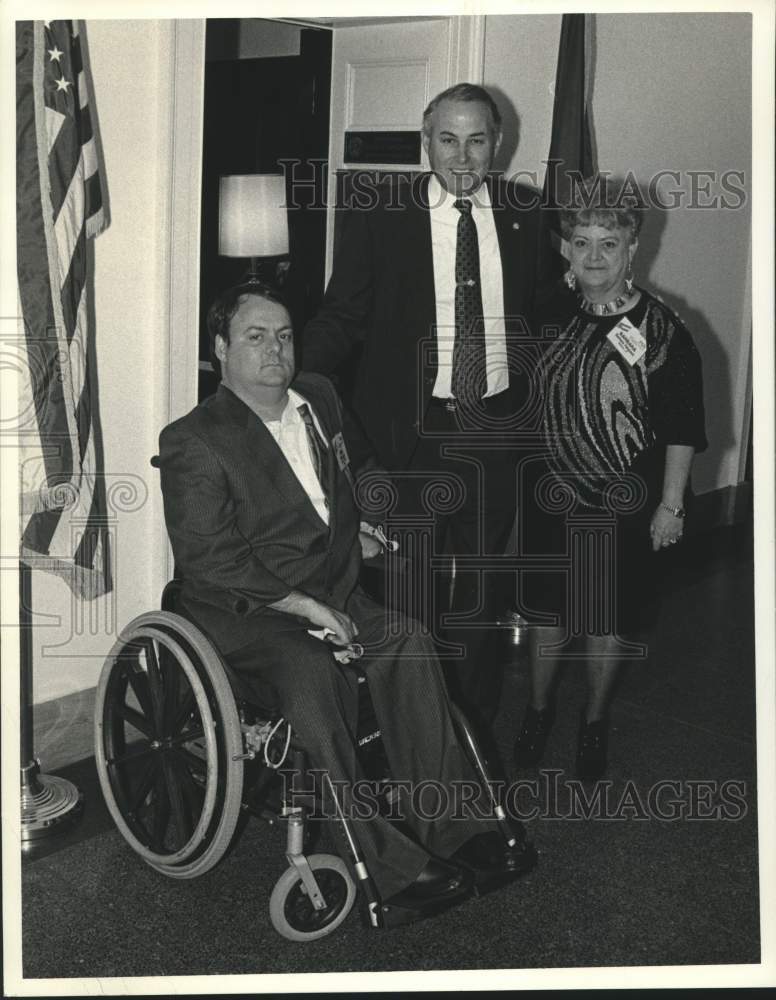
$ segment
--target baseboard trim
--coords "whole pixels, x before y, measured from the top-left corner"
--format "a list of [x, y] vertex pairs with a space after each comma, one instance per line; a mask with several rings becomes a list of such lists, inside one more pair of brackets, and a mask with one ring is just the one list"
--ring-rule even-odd
[[96, 688], [90, 688], [35, 704], [33, 710], [34, 754], [40, 761], [43, 773], [49, 773], [94, 754], [94, 726], [93, 719]]
[[725, 487], [695, 496], [692, 503], [691, 515], [688, 521], [688, 530], [693, 533], [701, 533], [721, 527], [725, 527], [743, 523], [752, 518], [753, 510], [753, 491], [751, 482], [746, 481], [733, 486]]

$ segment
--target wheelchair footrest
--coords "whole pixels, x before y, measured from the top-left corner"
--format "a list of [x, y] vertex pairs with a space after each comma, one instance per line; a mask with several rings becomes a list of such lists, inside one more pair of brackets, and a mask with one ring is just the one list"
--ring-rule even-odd
[[535, 847], [529, 843], [526, 848], [524, 866], [511, 872], [501, 871], [483, 871], [472, 868], [474, 879], [473, 891], [475, 896], [484, 896], [505, 886], [528, 874], [535, 867], [538, 857]]
[[374, 929], [388, 929], [413, 923], [417, 921], [437, 915], [473, 897], [476, 893], [473, 888], [470, 893], [450, 899], [418, 907], [403, 907], [390, 903], [377, 903], [375, 911], [377, 922], [376, 925], [370, 917], [367, 904], [363, 900], [359, 900], [359, 913], [362, 924], [367, 927]]

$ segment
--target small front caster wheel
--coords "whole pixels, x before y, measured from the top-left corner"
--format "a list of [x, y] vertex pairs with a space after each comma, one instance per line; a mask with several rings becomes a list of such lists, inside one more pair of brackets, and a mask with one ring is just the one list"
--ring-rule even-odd
[[356, 888], [345, 863], [335, 855], [317, 854], [309, 857], [308, 861], [326, 904], [323, 909], [315, 909], [297, 868], [289, 867], [279, 878], [271, 894], [269, 907], [271, 920], [274, 927], [283, 937], [295, 941], [311, 941], [332, 933], [347, 917], [355, 902]]

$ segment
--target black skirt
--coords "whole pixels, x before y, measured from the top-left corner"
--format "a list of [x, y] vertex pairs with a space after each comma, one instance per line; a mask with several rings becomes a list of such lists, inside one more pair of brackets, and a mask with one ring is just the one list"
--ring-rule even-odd
[[665, 449], [649, 449], [639, 455], [627, 473], [612, 475], [602, 489], [599, 506], [591, 506], [589, 492], [576, 490], [572, 474], [554, 472], [545, 455], [537, 454], [521, 463], [519, 472], [518, 551], [521, 561], [518, 588], [518, 609], [531, 625], [560, 625], [573, 635], [627, 634], [640, 631], [654, 621], [657, 605], [657, 581], [660, 569], [660, 553], [652, 550], [649, 525], [661, 498]]

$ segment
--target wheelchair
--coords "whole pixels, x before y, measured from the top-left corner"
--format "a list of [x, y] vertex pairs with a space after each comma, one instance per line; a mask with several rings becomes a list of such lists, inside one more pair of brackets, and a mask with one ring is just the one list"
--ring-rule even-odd
[[[106, 657], [97, 688], [94, 719], [96, 765], [103, 796], [112, 818], [125, 841], [151, 868], [172, 879], [193, 879], [208, 872], [221, 861], [233, 843], [241, 817], [248, 813], [271, 823], [287, 822], [286, 855], [289, 865], [275, 884], [268, 903], [272, 925], [281, 936], [297, 942], [312, 941], [334, 932], [348, 916], [361, 892], [363, 922], [374, 929], [409, 922], [415, 914], [382, 902], [362, 856], [355, 827], [337, 805], [337, 795], [330, 789], [349, 864], [336, 854], [306, 853], [309, 809], [298, 780], [306, 773], [305, 752], [275, 706], [258, 706], [203, 632], [175, 611], [181, 581], [173, 580], [166, 586], [161, 610], [141, 614], [126, 626]], [[369, 779], [382, 782], [390, 799], [390, 781], [364, 672], [359, 674], [359, 717], [356, 741], [361, 766]], [[455, 728], [471, 760], [507, 844], [513, 847], [517, 841], [494, 791], [485, 764], [463, 713], [451, 704]], [[290, 758], [292, 781], [286, 784], [278, 810], [269, 808], [269, 796], [280, 767]]]

